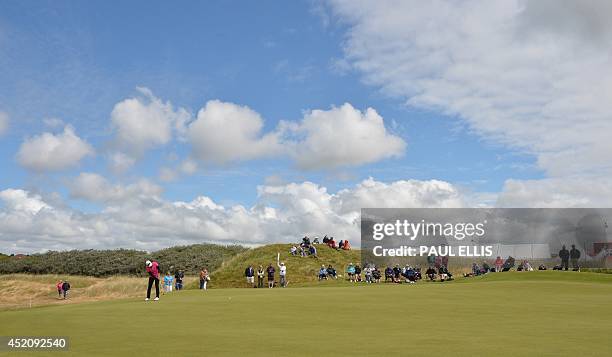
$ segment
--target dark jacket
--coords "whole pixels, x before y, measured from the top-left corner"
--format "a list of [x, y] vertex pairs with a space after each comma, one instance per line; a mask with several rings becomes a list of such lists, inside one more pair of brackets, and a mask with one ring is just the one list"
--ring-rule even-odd
[[245, 276], [248, 277], [253, 277], [254, 275], [254, 268], [250, 267], [247, 267], [245, 270]]
[[182, 281], [184, 277], [184, 273], [181, 272], [177, 272], [175, 275], [175, 279], [177, 283], [182, 283]]
[[70, 290], [70, 284], [68, 282], [64, 282], [62, 285], [62, 289], [63, 291], [67, 291]]
[[563, 260], [568, 260], [570, 256], [570, 252], [566, 249], [563, 249], [559, 251], [559, 257]]
[[578, 249], [574, 248], [573, 247], [569, 253], [571, 259], [579, 259], [581, 255], [580, 251]]
[[274, 278], [275, 272], [275, 268], [271, 266], [270, 266], [267, 268], [267, 272], [268, 278]]

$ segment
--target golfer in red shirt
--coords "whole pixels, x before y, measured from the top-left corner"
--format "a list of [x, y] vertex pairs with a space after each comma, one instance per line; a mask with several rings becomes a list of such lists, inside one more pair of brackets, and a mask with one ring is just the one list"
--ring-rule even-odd
[[147, 260], [146, 263], [146, 270], [149, 276], [147, 292], [147, 296], [145, 301], [149, 301], [152, 287], [153, 283], [155, 283], [156, 294], [155, 301], [159, 301], [159, 277], [160, 275], [158, 262]]

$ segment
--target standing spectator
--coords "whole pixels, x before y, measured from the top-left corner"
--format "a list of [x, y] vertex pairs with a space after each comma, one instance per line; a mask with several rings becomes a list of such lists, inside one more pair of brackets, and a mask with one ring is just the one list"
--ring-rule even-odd
[[480, 268], [476, 262], [473, 262], [472, 267], [472, 272], [473, 276], [477, 276], [480, 275], [481, 271]]
[[373, 282], [372, 276], [372, 272], [373, 270], [371, 267], [367, 266], [364, 268], [365, 278], [365, 282], [369, 284]]
[[272, 263], [270, 263], [267, 269], [268, 284], [268, 288], [272, 288], [274, 287], [275, 269], [272, 265]]
[[355, 268], [355, 280], [359, 282], [363, 281], [362, 280], [361, 274], [362, 270], [360, 266], [358, 265], [356, 265]]
[[441, 257], [441, 265], [442, 265], [447, 268], [448, 268], [449, 256], [447, 255], [445, 255]]
[[427, 256], [427, 262], [429, 266], [431, 266], [435, 264], [435, 262], [436, 256], [432, 254], [431, 254]]
[[204, 266], [201, 270], [199, 275], [200, 279], [200, 289], [207, 290], [207, 284], [210, 279], [208, 271]]
[[182, 290], [183, 286], [183, 284], [184, 274], [182, 270], [179, 270], [175, 275], [175, 284], [176, 290]]
[[156, 294], [155, 301], [159, 301], [159, 280], [160, 274], [159, 267], [159, 263], [155, 261], [151, 262], [150, 260], [146, 260], [146, 270], [149, 276], [148, 283], [147, 291], [147, 295], [144, 301], [149, 301], [153, 284], [155, 284]]
[[[286, 278], [287, 268], [284, 262], [280, 262], [280, 253], [278, 253], [277, 256], [277, 264], [279, 268], [280, 284], [283, 288], [287, 286], [287, 282]], [[311, 248], [314, 248], [313, 244], [312, 246], [311, 244]]]
[[258, 288], [263, 288], [264, 286], [264, 277], [265, 273], [262, 265], [259, 265], [259, 267], [257, 271], [257, 276], [258, 280], [257, 285]]
[[576, 249], [575, 245], [571, 245], [572, 248], [569, 253], [571, 261], [572, 267], [575, 270], [579, 269], [578, 262], [581, 255], [581, 252], [577, 249]]
[[165, 293], [169, 293], [172, 292], [173, 282], [174, 279], [170, 273], [170, 271], [168, 271], [166, 275], [165, 277], [164, 275], [164, 291]]
[[563, 245], [561, 250], [559, 252], [559, 257], [561, 260], [561, 267], [562, 271], [563, 269], [567, 271], [569, 266], [569, 264], [570, 252], [567, 250], [565, 245]]
[[502, 271], [503, 263], [504, 263], [502, 258], [499, 256], [498, 255], [494, 263], [495, 267], [495, 271], [497, 272], [501, 272]]
[[251, 266], [253, 265], [249, 265], [245, 270], [245, 275], [247, 283], [247, 284], [251, 284], [252, 287], [255, 287], [254, 282], [254, 278], [255, 272], [253, 267]]
[[63, 299], [67, 299], [68, 294], [71, 287], [68, 281], [64, 281], [62, 285], [62, 287]]
[[349, 278], [349, 281], [353, 282], [354, 280], [355, 282], [355, 267], [352, 262], [347, 267], [346, 271]]
[[58, 298], [62, 299], [62, 294], [63, 290], [62, 289], [63, 281], [61, 280], [59, 280], [57, 284], [56, 283], [56, 287], [58, 292]]
[[437, 268], [437, 270], [441, 267], [442, 263], [442, 259], [441, 256], [436, 256], [434, 260], [434, 266], [436, 270]]

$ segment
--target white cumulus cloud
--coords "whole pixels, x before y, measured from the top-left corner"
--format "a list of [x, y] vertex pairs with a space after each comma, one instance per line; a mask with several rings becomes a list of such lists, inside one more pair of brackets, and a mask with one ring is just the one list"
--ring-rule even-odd
[[22, 143], [17, 154], [17, 161], [24, 167], [36, 171], [54, 171], [61, 170], [77, 165], [82, 158], [94, 154], [94, 150], [90, 144], [77, 136], [74, 130], [71, 126], [65, 126], [63, 133], [58, 134], [46, 133], [28, 138]]
[[74, 179], [68, 184], [71, 197], [84, 199], [96, 202], [103, 202], [111, 204], [123, 203], [129, 200], [148, 199], [152, 198], [155, 199], [161, 194], [162, 188], [146, 179], [142, 179], [132, 184], [126, 186], [118, 184], [113, 184], [104, 177], [98, 174], [92, 173], [82, 173]]
[[[120, 155], [127, 157], [131, 160], [121, 160], [118, 166], [122, 167], [139, 158], [149, 149], [169, 143], [175, 134], [181, 138], [185, 134], [186, 124], [190, 118], [190, 114], [183, 108], [176, 108], [169, 102], [164, 102], [158, 98], [147, 88], [138, 88], [141, 96], [126, 99], [116, 104], [111, 113], [111, 122], [116, 134], [117, 147], [121, 150]], [[113, 160], [114, 165], [117, 160]]]
[[322, 169], [361, 165], [378, 161], [386, 158], [402, 156], [405, 150], [406, 144], [400, 137], [391, 134], [386, 130], [383, 119], [373, 108], [367, 108], [363, 113], [346, 102], [342, 107], [333, 108], [329, 110], [313, 110], [305, 114], [302, 121], [298, 123], [284, 123], [293, 135], [297, 135], [299, 139], [291, 145], [295, 150], [293, 156], [298, 166], [307, 169]]
[[7, 190], [0, 192], [0, 200], [5, 204], [0, 206], [0, 242], [12, 252], [28, 252], [49, 249], [100, 248], [127, 247], [150, 250], [173, 245], [207, 242], [253, 244], [277, 242], [295, 242], [305, 234], [316, 235], [330, 234], [339, 239], [349, 239], [355, 245], [359, 244], [359, 216], [361, 207], [457, 207], [463, 204], [463, 197], [456, 187], [442, 181], [401, 181], [386, 183], [368, 179], [353, 187], [333, 193], [318, 184], [307, 182], [258, 187], [258, 200], [251, 206], [223, 206], [209, 197], [199, 196], [190, 201], [167, 201], [160, 197], [161, 189], [143, 179], [127, 185], [111, 183], [105, 178], [93, 173], [82, 173], [70, 186], [71, 196], [93, 201], [106, 205], [100, 212], [84, 214], [63, 204], [50, 205], [39, 196], [23, 190]]
[[263, 120], [258, 113], [248, 107], [212, 99], [199, 111], [195, 120], [189, 126], [188, 135], [196, 157], [204, 162], [223, 163], [268, 157], [278, 155], [282, 151], [275, 133], [262, 134]]

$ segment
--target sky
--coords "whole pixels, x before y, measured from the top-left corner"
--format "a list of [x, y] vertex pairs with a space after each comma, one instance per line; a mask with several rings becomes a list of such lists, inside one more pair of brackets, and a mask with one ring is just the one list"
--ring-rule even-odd
[[0, 252], [27, 253], [51, 250], [122, 247], [151, 250], [174, 245], [207, 242], [250, 245], [296, 241], [304, 235], [329, 235], [358, 244], [360, 208], [380, 207], [609, 207], [612, 200], [612, 142], [608, 139], [612, 126], [612, 5], [606, 1], [369, 1], [205, 2], [179, 5], [158, 1], [120, 3], [104, 1], [5, 1], [0, 7]]

